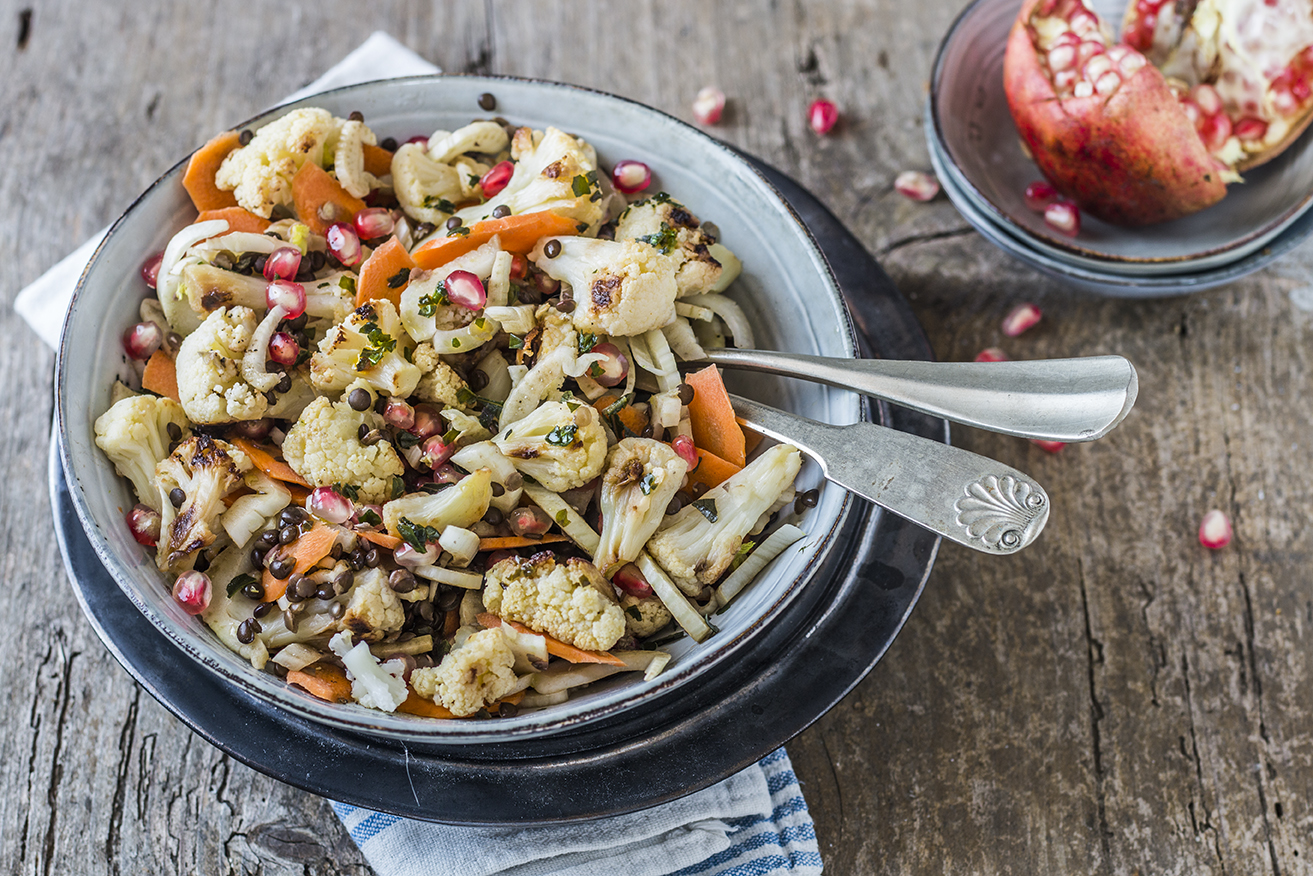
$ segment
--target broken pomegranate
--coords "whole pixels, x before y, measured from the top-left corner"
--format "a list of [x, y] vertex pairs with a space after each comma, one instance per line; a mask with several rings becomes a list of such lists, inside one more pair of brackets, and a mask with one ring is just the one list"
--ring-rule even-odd
[[1004, 65], [1004, 85], [1012, 114], [1027, 149], [1054, 189], [1094, 216], [1121, 225], [1142, 225], [1186, 216], [1222, 200], [1228, 183], [1240, 181], [1239, 173], [1276, 157], [1313, 120], [1313, 8], [1304, 0], [1133, 0], [1125, 15], [1121, 42], [1116, 42], [1084, 0], [1026, 0], [1010, 35]]

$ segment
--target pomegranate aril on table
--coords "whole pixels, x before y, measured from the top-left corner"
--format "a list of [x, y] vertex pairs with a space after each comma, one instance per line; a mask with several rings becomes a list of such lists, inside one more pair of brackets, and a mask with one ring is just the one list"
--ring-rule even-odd
[[1219, 549], [1229, 544], [1232, 539], [1233, 533], [1231, 522], [1224, 512], [1216, 509], [1207, 512], [1201, 522], [1198, 534], [1200, 543], [1205, 547], [1211, 549]]
[[808, 122], [813, 131], [819, 135], [824, 135], [830, 132], [838, 122], [839, 114], [837, 107], [833, 102], [823, 99], [816, 99], [810, 106], [808, 110]]
[[721, 120], [726, 99], [724, 93], [713, 85], [701, 89], [697, 94], [692, 105], [692, 110], [695, 118], [701, 125], [714, 125]]
[[1080, 227], [1079, 211], [1075, 205], [1066, 201], [1055, 201], [1044, 208], [1044, 217], [1046, 224], [1065, 235], [1074, 237], [1078, 234]]
[[918, 171], [904, 171], [897, 176], [894, 183], [895, 190], [900, 194], [910, 199], [923, 202], [930, 201], [938, 194], [940, 187], [936, 178], [931, 174]]
[[1001, 326], [1003, 333], [1009, 337], [1014, 337], [1018, 336], [1034, 326], [1040, 321], [1042, 314], [1038, 307], [1030, 303], [1026, 303], [1017, 306], [1006, 315]]

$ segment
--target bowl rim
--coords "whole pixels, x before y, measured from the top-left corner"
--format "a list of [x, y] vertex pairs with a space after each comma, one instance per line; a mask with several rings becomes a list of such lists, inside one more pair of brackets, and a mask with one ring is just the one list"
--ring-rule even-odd
[[[482, 744], [569, 732], [626, 710], [637, 701], [651, 702], [670, 695], [676, 688], [735, 657], [762, 627], [778, 616], [810, 578], [806, 571], [789, 582], [745, 629], [691, 669], [660, 675], [644, 691], [554, 718], [555, 710], [541, 710], [493, 722], [441, 721], [368, 709], [354, 704], [330, 704], [296, 690], [282, 680], [247, 666], [234, 670], [209, 658], [191, 640], [198, 635], [154, 610], [129, 583], [135, 576], [120, 562], [91, 512], [71, 452], [66, 401], [70, 375], [63, 352], [69, 342], [74, 313], [101, 254], [128, 216], [163, 185], [172, 184], [193, 153], [188, 153], [143, 190], [112, 224], [79, 277], [61, 333], [56, 365], [56, 431], [61, 461], [65, 468], [75, 511], [97, 556], [139, 611], [177, 647], [203, 667], [265, 701], [307, 719], [354, 733], [438, 744]], [[233, 126], [233, 130], [267, 122], [298, 107], [309, 106], [328, 95], [340, 96], [352, 91], [451, 82], [515, 83], [541, 89], [570, 91], [622, 103], [689, 132], [745, 174], [790, 219], [842, 321], [840, 336], [850, 356], [857, 355], [857, 336], [828, 258], [795, 209], [766, 177], [732, 147], [675, 116], [638, 101], [586, 86], [521, 76], [437, 73], [384, 79], [346, 85], [274, 105]], [[835, 549], [836, 537], [854, 513], [855, 501], [847, 492], [824, 532], [808, 533], [817, 543], [817, 557], [824, 557]], [[860, 396], [852, 395], [851, 406], [855, 415], [861, 418]]]
[[[1020, 224], [989, 198], [962, 168], [942, 127], [939, 95], [949, 44], [978, 8], [1000, 0], [972, 0], [954, 19], [937, 47], [929, 84], [929, 131], [938, 143], [947, 165], [956, 175], [964, 193], [1013, 237], [1028, 241], [1038, 241], [1051, 250], [1054, 257], [1070, 256], [1085, 260], [1086, 264], [1070, 263], [1076, 267], [1099, 273], [1099, 263], [1122, 267], [1118, 276], [1139, 277], [1132, 269], [1136, 266], [1180, 266], [1182, 274], [1218, 270], [1234, 262], [1248, 257], [1279, 236], [1313, 206], [1313, 188], [1300, 201], [1263, 226], [1226, 244], [1179, 256], [1149, 257], [1122, 256], [1083, 247], [1073, 240], [1038, 233]], [[1191, 262], [1208, 262], [1192, 271]]]

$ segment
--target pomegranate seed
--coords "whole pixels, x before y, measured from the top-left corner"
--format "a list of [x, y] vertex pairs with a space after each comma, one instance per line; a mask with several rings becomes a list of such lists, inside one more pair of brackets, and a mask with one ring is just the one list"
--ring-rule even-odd
[[210, 602], [211, 594], [211, 581], [206, 573], [194, 571], [183, 572], [175, 581], [172, 590], [172, 595], [182, 608], [190, 615], [198, 615], [205, 611]]
[[1078, 74], [1073, 70], [1065, 70], [1054, 75], [1053, 79], [1055, 90], [1059, 92], [1069, 91], [1076, 83], [1078, 79]]
[[1009, 359], [1001, 349], [996, 347], [991, 347], [984, 349], [977, 354], [974, 361], [979, 362], [998, 362], [1009, 361]]
[[335, 222], [327, 228], [325, 235], [329, 251], [341, 264], [347, 267], [355, 267], [363, 260], [363, 254], [360, 239], [353, 226], [340, 222]]
[[630, 160], [622, 160], [614, 166], [611, 176], [614, 187], [623, 194], [634, 194], [644, 190], [651, 184], [651, 172], [649, 166], [642, 162]]
[[1097, 17], [1086, 9], [1082, 8], [1068, 20], [1070, 29], [1077, 34], [1083, 36], [1091, 36], [1098, 35], [1099, 25]]
[[1053, 47], [1061, 46], [1076, 47], [1081, 43], [1081, 39], [1073, 31], [1068, 30], [1059, 35], [1053, 42]]
[[413, 427], [415, 420], [415, 409], [403, 399], [393, 397], [388, 399], [384, 412], [383, 417], [387, 424], [399, 429], [408, 430]]
[[158, 272], [163, 258], [163, 252], [159, 252], [148, 258], [143, 264], [141, 268], [141, 275], [147, 286], [153, 289], [157, 287]]
[[1073, 96], [1079, 98], [1083, 98], [1091, 96], [1094, 92], [1094, 87], [1092, 83], [1083, 80], [1076, 83], [1073, 89]]
[[426, 543], [426, 550], [422, 552], [418, 551], [408, 543], [404, 543], [394, 550], [394, 560], [401, 566], [412, 569], [419, 566], [436, 564], [441, 551], [436, 543]]
[[129, 327], [125, 332], [122, 339], [124, 349], [131, 358], [141, 360], [147, 360], [160, 347], [164, 339], [164, 333], [160, 326], [153, 322], [142, 322]]
[[1211, 85], [1201, 84], [1194, 87], [1191, 91], [1191, 97], [1204, 113], [1210, 116], [1221, 112], [1223, 104], [1219, 94]]
[[545, 512], [535, 507], [522, 507], [512, 510], [506, 518], [508, 525], [515, 534], [520, 536], [544, 534], [550, 529], [552, 522]]
[[689, 470], [695, 469], [700, 460], [692, 439], [688, 436], [684, 435], [677, 435], [671, 443], [672, 448], [687, 464]]
[[406, 140], [404, 144], [420, 144], [424, 146], [426, 152], [429, 137], [424, 135], [416, 135]]
[[1116, 72], [1111, 70], [1099, 77], [1095, 84], [1095, 92], [1101, 95], [1109, 95], [1116, 91], [1121, 84], [1121, 76]]
[[1061, 233], [1070, 237], [1074, 237], [1079, 233], [1080, 225], [1079, 211], [1075, 205], [1065, 201], [1055, 201], [1044, 209], [1044, 220], [1048, 225]]
[[409, 431], [421, 438], [425, 439], [445, 431], [445, 425], [436, 408], [432, 405], [422, 403], [414, 407], [414, 422]]
[[554, 279], [544, 273], [539, 273], [534, 276], [534, 285], [537, 291], [541, 293], [545, 298], [555, 294], [560, 288], [560, 281]]
[[839, 112], [836, 105], [832, 102], [824, 99], [816, 99], [809, 107], [807, 116], [809, 125], [816, 134], [821, 135], [828, 134], [835, 126], [839, 119]]
[[712, 85], [699, 90], [692, 105], [692, 110], [695, 118], [701, 125], [714, 125], [721, 120], [726, 99], [724, 93]]
[[435, 468], [432, 473], [431, 482], [439, 484], [456, 484], [466, 476], [453, 465], [449, 463], [444, 463]]
[[1188, 98], [1182, 98], [1180, 102], [1183, 109], [1194, 127], [1199, 130], [1203, 123], [1204, 117], [1197, 104]]
[[1294, 97], [1298, 99], [1301, 103], [1309, 97], [1313, 92], [1313, 88], [1307, 80], [1301, 78], [1296, 80], [1292, 83], [1291, 90]]
[[286, 312], [286, 318], [294, 319], [304, 313], [306, 305], [306, 293], [303, 285], [283, 279], [271, 281], [266, 287], [265, 296], [267, 306], [271, 309], [281, 306]]
[[1288, 115], [1297, 109], [1299, 102], [1291, 91], [1288, 86], [1283, 86], [1279, 88], [1273, 88], [1272, 95], [1274, 108], [1283, 116]]
[[512, 259], [510, 274], [511, 278], [523, 280], [528, 274], [529, 261], [523, 255], [515, 254]]
[[1053, 48], [1048, 55], [1048, 63], [1051, 70], [1056, 73], [1069, 70], [1075, 67], [1077, 62], [1077, 49], [1069, 45], [1061, 45]]
[[1159, 16], [1155, 13], [1151, 13], [1144, 16], [1141, 23], [1146, 35], [1147, 48], [1152, 45], [1152, 36], [1156, 28]]
[[1233, 535], [1232, 525], [1227, 515], [1221, 510], [1214, 509], [1207, 512], [1202, 519], [1198, 533], [1199, 541], [1204, 547], [1215, 550], [1225, 547], [1231, 542]]
[[318, 487], [311, 492], [306, 502], [306, 510], [316, 517], [330, 523], [340, 525], [346, 523], [356, 513], [352, 501], [339, 493], [331, 487]]
[[515, 166], [510, 160], [500, 162], [487, 171], [481, 178], [479, 184], [485, 197], [492, 198], [504, 190], [514, 174]]
[[1032, 443], [1048, 453], [1055, 454], [1062, 450], [1067, 444], [1063, 442], [1038, 439], [1030, 439]]
[[1232, 134], [1242, 141], [1260, 141], [1265, 137], [1268, 126], [1266, 122], [1255, 118], [1243, 118], [1234, 125]]
[[266, 259], [263, 271], [264, 279], [271, 281], [279, 279], [286, 280], [292, 280], [299, 271], [302, 259], [302, 255], [299, 248], [289, 246], [276, 249]]
[[293, 335], [287, 332], [276, 332], [270, 339], [268, 347], [268, 357], [275, 362], [289, 368], [295, 366], [300, 355], [301, 349]]
[[1033, 211], [1042, 213], [1055, 200], [1059, 198], [1059, 194], [1053, 186], [1045, 181], [1036, 181], [1027, 186], [1024, 193], [1024, 198], [1026, 206]]
[[1084, 65], [1105, 51], [1104, 47], [1101, 43], [1090, 41], [1080, 43], [1077, 55], [1079, 65]]
[[126, 521], [135, 540], [140, 544], [153, 548], [157, 546], [162, 520], [159, 512], [139, 502], [126, 514]]
[[440, 435], [432, 435], [423, 442], [421, 454], [421, 465], [425, 467], [434, 468], [448, 461], [457, 449], [454, 443], [450, 444], [446, 443]]
[[1106, 54], [1098, 54], [1091, 58], [1084, 66], [1082, 70], [1082, 77], [1092, 83], [1096, 83], [1106, 73], [1112, 71], [1115, 62]]
[[936, 178], [931, 174], [918, 171], [904, 171], [897, 176], [894, 182], [894, 187], [897, 192], [910, 199], [923, 202], [931, 201], [939, 192], [939, 184]]
[[486, 290], [483, 283], [478, 276], [468, 271], [458, 270], [449, 274], [442, 283], [448, 298], [452, 303], [470, 310], [478, 310], [484, 307], [487, 299]]
[[518, 555], [514, 551], [503, 549], [491, 552], [488, 556], [485, 562], [485, 568], [490, 569], [498, 563], [507, 559], [518, 559]]
[[370, 207], [356, 213], [353, 219], [353, 224], [358, 236], [362, 240], [374, 240], [391, 234], [395, 227], [395, 221], [390, 210], [382, 207]]
[[[610, 343], [598, 343], [592, 348], [591, 353], [600, 355], [604, 358], [590, 368], [588, 373], [596, 382], [606, 387], [613, 387], [622, 383], [627, 379], [630, 368], [628, 360], [618, 347]], [[601, 373], [594, 373], [595, 369]]]
[[653, 590], [639, 568], [634, 563], [623, 565], [612, 577], [612, 583], [626, 594], [639, 598], [647, 598], [653, 596]]
[[1142, 55], [1137, 52], [1133, 52], [1126, 55], [1119, 63], [1119, 68], [1123, 76], [1130, 77], [1148, 64], [1147, 59]]
[[1232, 125], [1228, 116], [1223, 112], [1209, 117], [1200, 135], [1206, 147], [1211, 151], [1215, 152], [1223, 147], [1232, 134]]
[[1009, 337], [1017, 337], [1038, 323], [1041, 318], [1041, 311], [1034, 304], [1024, 303], [1016, 307], [1007, 314], [1002, 323], [1002, 332]]

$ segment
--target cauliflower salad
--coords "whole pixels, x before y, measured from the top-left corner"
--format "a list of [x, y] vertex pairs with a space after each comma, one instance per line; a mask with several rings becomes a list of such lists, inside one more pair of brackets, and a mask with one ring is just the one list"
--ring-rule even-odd
[[555, 128], [534, 131], [496, 118], [406, 141], [379, 140], [358, 112], [345, 119], [306, 107], [252, 131], [226, 131], [195, 153], [182, 180], [200, 215], [142, 267], [153, 290], [123, 338], [138, 384], [115, 383], [111, 405], [94, 423], [95, 440], [138, 499], [125, 518], [135, 540], [151, 551], [178, 604], [250, 663], [325, 700], [437, 718], [491, 717], [558, 704], [589, 683], [626, 671], [653, 679], [672, 659], [659, 645], [685, 635], [700, 643], [715, 631], [711, 618], [802, 532], [776, 513], [816, 504], [815, 491], [794, 495], [801, 454], [790, 445], [759, 446], [740, 428], [715, 367], [680, 374], [678, 362], [704, 359], [706, 347], [753, 344], [744, 312], [724, 293], [742, 267], [715, 229], [665, 192], [650, 193], [651, 171], [639, 161], [621, 161], [607, 174], [589, 143]]

